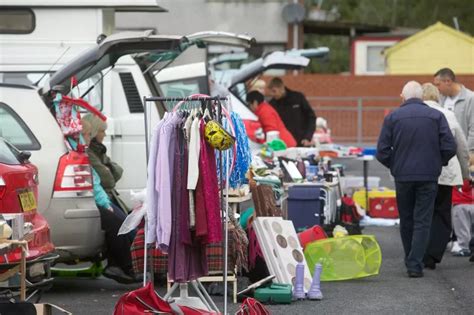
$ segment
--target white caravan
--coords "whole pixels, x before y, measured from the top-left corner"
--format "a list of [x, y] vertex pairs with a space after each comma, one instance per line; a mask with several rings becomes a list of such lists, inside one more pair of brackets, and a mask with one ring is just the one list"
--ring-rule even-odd
[[[36, 137], [40, 145], [30, 146], [24, 143], [20, 148], [33, 151], [32, 162], [39, 166], [40, 176], [40, 186], [38, 206], [50, 223], [53, 241], [64, 260], [92, 257], [100, 252], [102, 241], [99, 214], [89, 191], [61, 191], [61, 168], [67, 167], [67, 150], [57, 125], [51, 117], [44, 117], [49, 101], [49, 92], [61, 84], [64, 91], [69, 91], [71, 77], [75, 76], [79, 82], [79, 87], [73, 89], [72, 94], [85, 97], [91, 104], [97, 107], [108, 117], [108, 145], [112, 159], [122, 165], [125, 171], [119, 187], [124, 192], [145, 187], [146, 179], [144, 129], [142, 96], [160, 95], [153, 78], [143, 72], [161, 67], [177, 56], [188, 47], [197, 44], [224, 44], [248, 46], [254, 41], [250, 37], [218, 32], [204, 32], [186, 36], [160, 36], [147, 32], [140, 34], [116, 34], [105, 37], [113, 28], [113, 10], [138, 10], [137, 6], [145, 10], [163, 10], [152, 1], [62, 1], [60, 5], [43, 1], [42, 5], [31, 6], [25, 1], [9, 1], [11, 5], [5, 0], [0, 3], [0, 34], [0, 38], [2, 45], [0, 52], [0, 104], [16, 113], [13, 117], [21, 117]], [[164, 109], [161, 103], [151, 107], [153, 121], [157, 121]], [[13, 143], [21, 136], [10, 134], [0, 124], [0, 133], [9, 136]], [[22, 23], [10, 23], [14, 14]], [[1, 123], [10, 117], [0, 115]], [[34, 87], [23, 90], [20, 85]], [[34, 85], [43, 87], [39, 91]], [[95, 43], [99, 36], [100, 44]]]

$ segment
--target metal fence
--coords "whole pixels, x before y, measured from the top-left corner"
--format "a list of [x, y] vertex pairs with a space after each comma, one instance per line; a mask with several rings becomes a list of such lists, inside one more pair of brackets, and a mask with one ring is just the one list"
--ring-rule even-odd
[[393, 109], [398, 107], [401, 101], [400, 98], [390, 97], [323, 97], [307, 96], [308, 100], [318, 116], [326, 119], [328, 123], [328, 127], [331, 131], [331, 135], [334, 142], [341, 143], [350, 143], [360, 145], [372, 145], [377, 141], [384, 117]]

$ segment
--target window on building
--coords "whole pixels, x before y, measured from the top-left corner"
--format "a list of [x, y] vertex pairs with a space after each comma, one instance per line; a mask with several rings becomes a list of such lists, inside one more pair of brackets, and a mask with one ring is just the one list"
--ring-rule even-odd
[[33, 11], [29, 9], [12, 9], [2, 8], [0, 11], [0, 34], [27, 34], [32, 33], [35, 28], [35, 17]]
[[370, 72], [384, 72], [385, 68], [385, 66], [384, 57], [382, 53], [383, 51], [387, 46], [368, 46], [367, 49], [367, 71]]

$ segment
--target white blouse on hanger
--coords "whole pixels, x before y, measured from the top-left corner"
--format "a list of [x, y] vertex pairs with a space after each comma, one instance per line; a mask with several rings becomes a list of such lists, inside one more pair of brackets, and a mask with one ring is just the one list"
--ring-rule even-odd
[[187, 189], [194, 190], [195, 191], [199, 176], [199, 163], [200, 141], [200, 133], [199, 126], [200, 118], [196, 117], [193, 121], [190, 130], [189, 158], [188, 159], [188, 170]]

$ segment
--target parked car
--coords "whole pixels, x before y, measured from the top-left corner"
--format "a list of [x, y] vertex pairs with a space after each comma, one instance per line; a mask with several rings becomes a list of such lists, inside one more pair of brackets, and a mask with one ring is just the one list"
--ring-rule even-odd
[[[150, 92], [148, 94], [161, 95], [159, 88], [153, 81], [152, 72], [145, 70], [160, 66], [157, 61], [169, 61], [194, 44], [223, 44], [250, 45], [253, 41], [251, 37], [219, 32], [204, 32], [186, 36], [153, 35], [149, 32], [137, 34], [115, 34], [108, 37], [100, 43], [82, 53], [50, 76], [41, 88], [4, 84], [0, 84], [0, 107], [6, 115], [0, 115], [0, 133], [11, 142], [21, 148], [40, 153], [32, 155], [32, 161], [39, 166], [41, 174], [39, 201], [40, 209], [50, 224], [52, 237], [62, 261], [73, 262], [79, 259], [94, 259], [102, 251], [103, 235], [100, 226], [100, 216], [93, 199], [92, 190], [91, 171], [87, 154], [68, 150], [64, 137], [50, 110], [52, 100], [51, 96], [58, 91], [67, 94], [71, 92], [78, 93], [77, 88], [70, 90], [71, 79], [75, 77], [79, 85], [97, 76], [102, 80], [94, 86], [104, 85], [104, 95], [103, 114], [111, 113], [114, 118], [107, 121], [109, 125], [107, 132], [111, 135], [108, 145], [112, 159], [124, 167], [124, 176], [120, 182], [128, 180], [127, 191], [131, 188], [142, 189], [146, 186], [146, 172], [144, 112], [141, 96], [133, 82], [132, 87], [134, 93], [124, 95], [124, 90], [119, 82], [111, 80], [111, 76], [118, 80], [125, 77], [125, 68], [133, 71]], [[149, 106], [152, 124], [158, 122], [161, 113], [165, 111], [164, 104], [154, 103]]]
[[[15, 216], [21, 215], [23, 219], [18, 222], [25, 222], [19, 228], [26, 234], [21, 238], [28, 240], [27, 267], [26, 277], [27, 281], [27, 288], [43, 289], [51, 284], [51, 274], [50, 269], [51, 265], [58, 256], [54, 252], [54, 247], [51, 241], [50, 230], [48, 223], [42, 215], [37, 211], [38, 189], [38, 170], [36, 166], [29, 162], [30, 152], [20, 151], [0, 136], [0, 220], [10, 223], [14, 229], [15, 227], [11, 222]], [[21, 249], [19, 248], [0, 256], [0, 274], [19, 263], [21, 259]], [[0, 299], [6, 295], [12, 290], [18, 289], [18, 285], [13, 281], [5, 281], [0, 283]], [[5, 115], [0, 107], [0, 116]], [[16, 231], [13, 235], [21, 236]]]
[[[14, 12], [18, 18], [14, 21], [0, 18], [2, 48], [0, 52], [0, 83], [5, 83], [41, 86], [60, 68], [67, 67], [76, 56], [95, 46], [106, 37], [117, 39], [114, 14], [118, 12], [130, 12], [137, 11], [158, 12], [166, 10], [154, 0], [143, 0], [139, 1], [127, 0], [116, 1], [104, 0], [90, 1], [68, 0], [67, 4], [62, 1], [27, 1], [3, 0], [0, 5], [0, 17]], [[140, 53], [154, 51], [161, 52], [151, 57], [149, 61], [143, 59], [144, 54], [128, 56], [126, 52], [120, 53], [120, 60], [114, 59], [114, 66], [103, 72], [92, 71], [84, 80], [78, 76], [80, 82], [78, 88], [72, 90], [75, 96], [84, 95], [84, 99], [97, 108], [108, 117], [108, 127], [105, 143], [108, 148], [108, 156], [121, 165], [128, 165], [116, 188], [125, 202], [131, 204], [131, 190], [141, 190], [145, 185], [146, 167], [135, 161], [145, 161], [144, 127], [142, 123], [144, 114], [143, 96], [159, 95], [160, 91], [153, 82], [148, 79], [147, 72], [154, 72], [175, 57], [194, 45], [205, 46], [209, 44], [238, 45], [249, 47], [252, 37], [219, 32], [200, 32], [192, 35], [170, 37], [160, 43], [147, 41], [151, 46], [141, 48]], [[157, 122], [165, 109], [160, 103], [149, 107], [152, 124]], [[154, 29], [143, 32], [132, 32], [139, 37], [146, 37], [155, 33]], [[40, 210], [49, 207], [40, 200]], [[68, 204], [69, 209], [77, 206]], [[166, 39], [167, 35], [160, 38]]]
[[0, 84], [0, 135], [21, 150], [27, 150], [33, 152], [31, 160], [40, 170], [41, 180], [39, 184], [38, 209], [48, 222], [51, 228], [51, 237], [56, 247], [56, 252], [61, 255], [61, 260], [72, 261], [78, 258], [95, 258], [101, 251], [104, 237], [100, 227], [100, 217], [93, 196], [90, 166], [87, 155], [83, 153], [69, 152], [58, 124], [48, 108], [44, 103], [36, 88], [30, 87]]

